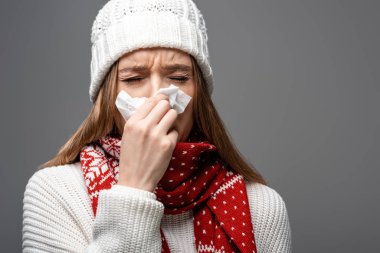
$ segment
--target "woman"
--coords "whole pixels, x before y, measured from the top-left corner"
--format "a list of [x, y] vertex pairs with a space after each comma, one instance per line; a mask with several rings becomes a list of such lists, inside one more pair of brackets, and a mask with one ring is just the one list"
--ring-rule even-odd
[[[145, 0], [135, 1], [111, 0], [99, 11], [92, 28], [92, 52], [90, 98], [94, 105], [90, 114], [54, 158], [46, 163], [30, 179], [26, 187], [24, 198], [23, 231], [23, 252], [224, 252], [291, 252], [291, 235], [286, 206], [280, 195], [270, 187], [259, 173], [243, 159], [232, 143], [212, 102], [213, 78], [208, 56], [206, 28], [202, 15], [191, 0], [175, 0], [161, 1]], [[124, 120], [114, 103], [120, 91], [126, 92], [132, 97], [144, 97], [148, 98], [128, 120]], [[178, 113], [168, 101], [168, 95], [156, 92], [173, 84], [192, 99], [182, 113]]]

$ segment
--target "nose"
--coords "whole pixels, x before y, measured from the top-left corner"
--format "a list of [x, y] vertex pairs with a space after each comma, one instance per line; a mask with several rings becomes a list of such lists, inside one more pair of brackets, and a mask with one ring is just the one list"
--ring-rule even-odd
[[150, 97], [154, 96], [157, 92], [159, 90], [162, 88], [170, 87], [168, 86], [170, 85], [162, 80], [162, 78], [153, 78], [151, 79], [150, 88]]

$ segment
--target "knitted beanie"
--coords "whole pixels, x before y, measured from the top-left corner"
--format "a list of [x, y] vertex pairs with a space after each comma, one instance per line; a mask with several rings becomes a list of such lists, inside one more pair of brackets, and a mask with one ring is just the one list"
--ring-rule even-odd
[[174, 48], [179, 49], [193, 56], [199, 65], [208, 88], [210, 95], [213, 90], [213, 73], [210, 65], [205, 22], [201, 13], [195, 4], [192, 0], [110, 0], [99, 11], [92, 26], [91, 41], [92, 45], [91, 74], [91, 82], [89, 92], [91, 101], [94, 102], [100, 86], [102, 82], [113, 63], [119, 59], [124, 54], [140, 48], [161, 47]]

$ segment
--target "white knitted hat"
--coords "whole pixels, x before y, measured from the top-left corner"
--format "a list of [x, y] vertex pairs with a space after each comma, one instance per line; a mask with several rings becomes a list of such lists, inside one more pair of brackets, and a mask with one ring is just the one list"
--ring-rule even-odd
[[213, 90], [213, 75], [209, 59], [205, 21], [200, 11], [192, 0], [109, 0], [98, 13], [93, 24], [91, 37], [92, 47], [90, 96], [91, 102], [95, 101], [95, 97], [101, 84], [111, 65], [123, 55], [139, 48], [160, 47], [177, 48], [195, 57], [202, 71], [202, 74], [206, 81], [209, 93], [211, 94]]

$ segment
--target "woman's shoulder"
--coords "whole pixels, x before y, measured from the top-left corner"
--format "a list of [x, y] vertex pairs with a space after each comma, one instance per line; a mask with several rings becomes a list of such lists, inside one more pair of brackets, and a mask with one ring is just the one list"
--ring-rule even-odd
[[[291, 230], [286, 202], [280, 193], [272, 187], [256, 182], [246, 182], [246, 186], [252, 221], [257, 238], [259, 247], [265, 249], [271, 248], [273, 250], [267, 252], [291, 252]], [[277, 248], [272, 248], [274, 244]]]
[[57, 166], [46, 167], [35, 171], [29, 179], [27, 185], [29, 185], [33, 183], [42, 184], [48, 184], [53, 185], [57, 182], [60, 181], [60, 182], [73, 179], [78, 178], [81, 176], [81, 169], [80, 164], [78, 161], [77, 163], [61, 165]]
[[254, 216], [261, 215], [268, 215], [282, 217], [283, 219], [287, 218], [287, 210], [285, 201], [281, 194], [278, 191], [271, 187], [257, 182], [250, 182], [246, 181], [246, 185], [248, 198], [251, 209], [255, 210]]
[[29, 179], [26, 185], [24, 194], [24, 198], [28, 196], [40, 197], [50, 198], [48, 199], [56, 198], [68, 199], [70, 196], [75, 198], [85, 196], [85, 185], [84, 178], [82, 174], [81, 167], [79, 162], [75, 163], [43, 168], [35, 171]]
[[257, 182], [246, 181], [246, 183], [247, 193], [250, 198], [261, 203], [265, 203], [277, 206], [285, 205], [285, 203], [284, 199], [280, 193], [278, 191], [271, 187]]
[[34, 247], [38, 248], [43, 246], [46, 251], [52, 252], [56, 252], [58, 248], [64, 247], [66, 252], [77, 252], [88, 242], [91, 237], [93, 220], [94, 219], [90, 201], [86, 191], [84, 179], [82, 175], [80, 163], [48, 167], [35, 171], [26, 184], [23, 200], [23, 248]]
[[77, 163], [48, 167], [36, 171], [29, 179], [25, 188], [23, 202], [25, 211], [38, 210], [51, 210], [48, 212], [62, 215], [62, 212], [71, 213], [70, 215], [76, 215], [81, 217], [86, 220], [83, 222], [88, 222], [88, 218], [91, 218], [91, 204], [89, 199], [85, 182], [79, 161]]

